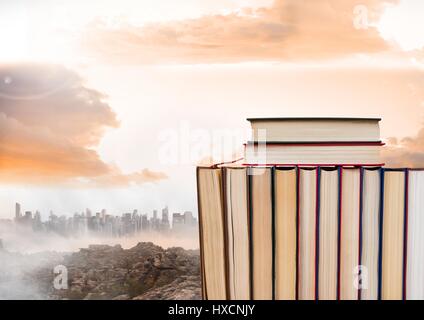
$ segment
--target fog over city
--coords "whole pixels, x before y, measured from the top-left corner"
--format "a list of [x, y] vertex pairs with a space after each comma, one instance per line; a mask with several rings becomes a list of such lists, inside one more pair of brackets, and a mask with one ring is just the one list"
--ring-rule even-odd
[[9, 219], [0, 219], [0, 246], [5, 250], [23, 253], [33, 253], [45, 251], [52, 251], [65, 252], [74, 251], [92, 244], [107, 244], [112, 245], [119, 244], [124, 248], [133, 246], [139, 242], [153, 242], [165, 248], [179, 246], [189, 249], [198, 248], [198, 226], [197, 219], [190, 210], [182, 213], [175, 212], [171, 214], [167, 206], [162, 209], [160, 215], [157, 209], [150, 213], [139, 214], [137, 209], [120, 215], [109, 214], [106, 209], [95, 212], [87, 208], [83, 211], [72, 216], [61, 215], [50, 212], [48, 219], [43, 220], [39, 211], [23, 210], [20, 203], [15, 203], [14, 217]]
[[[39, 211], [24, 210], [20, 203], [16, 203], [13, 216], [8, 219], [0, 219], [0, 299], [44, 299], [46, 290], [41, 285], [52, 285], [49, 279], [54, 276], [53, 268], [57, 265], [61, 265], [65, 258], [85, 248], [101, 248], [103, 244], [123, 251], [135, 247], [142, 242], [151, 242], [163, 248], [180, 247], [187, 249], [199, 249], [197, 220], [190, 211], [181, 213], [171, 212], [167, 206], [161, 209], [148, 213], [139, 214], [135, 208], [132, 212], [113, 215], [108, 213], [106, 209], [98, 211], [84, 210], [71, 216], [60, 215], [50, 211], [49, 219], [43, 219]], [[38, 281], [36, 277], [40, 277], [44, 281]]]

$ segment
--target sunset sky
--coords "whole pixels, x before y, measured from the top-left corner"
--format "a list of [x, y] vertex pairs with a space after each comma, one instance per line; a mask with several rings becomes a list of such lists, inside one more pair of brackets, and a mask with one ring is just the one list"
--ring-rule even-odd
[[[207, 140], [222, 129], [234, 133], [234, 148], [227, 157], [236, 156], [249, 128], [246, 117], [317, 116], [382, 116], [381, 133], [388, 146], [384, 153], [385, 161], [390, 165], [424, 166], [424, 2], [419, 0], [382, 1], [378, 0], [142, 0], [92, 0], [88, 1], [42, 0], [0, 1], [0, 218], [13, 216], [14, 202], [19, 201], [25, 210], [40, 210], [46, 218], [49, 211], [71, 214], [89, 207], [98, 212], [103, 208], [114, 214], [137, 209], [145, 213], [168, 204], [171, 211], [196, 210], [195, 164], [212, 154]], [[166, 150], [175, 146], [174, 158], [166, 156]]]

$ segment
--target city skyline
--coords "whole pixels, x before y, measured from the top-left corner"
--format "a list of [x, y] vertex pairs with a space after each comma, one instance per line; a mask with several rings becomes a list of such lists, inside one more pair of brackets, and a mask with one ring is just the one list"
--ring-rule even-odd
[[[21, 211], [21, 214], [27, 212], [32, 212], [36, 213], [39, 212], [43, 217], [42, 211], [37, 209], [23, 210], [23, 205], [22, 207], [21, 202], [15, 202], [14, 217], [16, 218], [17, 211]], [[68, 212], [64, 213], [58, 213], [61, 215], [69, 216], [75, 214], [88, 211], [98, 213], [106, 212], [110, 213], [110, 210], [106, 208], [102, 208], [98, 211], [90, 209], [88, 206], [81, 211], [75, 211], [72, 213]], [[134, 208], [129, 210], [132, 212], [136, 211], [139, 212], [145, 212], [142, 214], [145, 214], [150, 217], [153, 217], [158, 210], [159, 209], [145, 210], [139, 210], [138, 208]], [[184, 212], [192, 212], [193, 214], [192, 210], [172, 210], [176, 213]], [[169, 206], [165, 205], [161, 210], [168, 209], [169, 211]], [[55, 213], [54, 210], [48, 210], [48, 214]], [[126, 212], [120, 214], [128, 213], [130, 211], [122, 210]], [[8, 217], [4, 217], [3, 219], [8, 219]], [[197, 218], [197, 213], [196, 215], [192, 215]], [[2, 219], [0, 216], [0, 220]], [[46, 216], [46, 214], [43, 215]]]
[[169, 233], [178, 234], [189, 232], [193, 233], [197, 231], [198, 226], [196, 218], [191, 211], [177, 212], [170, 213], [168, 206], [162, 207], [161, 216], [156, 208], [150, 214], [146, 213], [139, 213], [137, 209], [133, 209], [132, 212], [125, 212], [118, 214], [109, 214], [106, 208], [96, 212], [88, 208], [80, 212], [76, 212], [71, 216], [56, 214], [51, 210], [48, 219], [43, 220], [39, 211], [22, 210], [21, 203], [15, 202], [15, 213], [13, 219], [0, 219], [0, 224], [13, 224], [20, 227], [31, 229], [35, 232], [52, 232], [67, 237], [76, 237], [94, 235], [108, 237], [118, 237], [131, 236], [152, 231], [167, 234]]

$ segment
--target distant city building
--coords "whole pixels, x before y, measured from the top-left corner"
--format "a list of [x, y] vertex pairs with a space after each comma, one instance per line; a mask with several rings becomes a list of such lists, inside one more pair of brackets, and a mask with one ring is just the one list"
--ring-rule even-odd
[[[179, 233], [188, 232], [197, 230], [197, 220], [193, 215], [191, 211], [185, 211], [183, 214], [179, 213], [173, 213], [172, 218], [172, 228], [169, 216], [169, 211], [168, 206], [162, 209], [162, 214], [160, 219], [158, 216], [158, 210], [154, 210], [150, 219], [147, 214], [139, 214], [137, 208], [130, 213], [125, 213], [120, 216], [114, 216], [108, 213], [105, 208], [93, 215], [91, 210], [87, 208], [85, 211], [80, 213], [76, 212], [72, 216], [68, 217], [64, 215], [58, 216], [51, 211], [47, 221], [42, 221], [41, 213], [37, 210], [34, 214], [30, 211], [26, 211], [22, 216], [22, 209], [20, 204], [16, 202], [15, 209], [15, 223], [23, 227], [31, 228], [37, 232], [53, 232], [68, 237], [77, 237], [89, 235], [112, 237], [132, 236], [144, 232], [148, 232], [152, 231], [164, 233], [174, 232]], [[0, 224], [4, 225], [6, 220], [0, 220]], [[11, 224], [14, 221], [8, 220]]]
[[16, 203], [15, 206], [15, 219], [18, 220], [21, 218], [21, 205], [18, 203]]
[[31, 221], [32, 219], [32, 212], [30, 211], [26, 211], [25, 214], [24, 219], [27, 221]]
[[170, 229], [169, 216], [169, 210], [167, 205], [163, 210], [162, 208], [162, 212], [161, 229], [163, 231], [168, 231]]
[[147, 214], [143, 214], [145, 215], [142, 215], [142, 219], [141, 222], [142, 226], [142, 230], [146, 231], [150, 229], [150, 222], [149, 222]]
[[182, 230], [184, 225], [184, 216], [182, 214], [178, 213], [173, 213], [173, 226], [172, 224], [173, 230], [178, 231]]
[[190, 211], [185, 211], [184, 214], [184, 222], [186, 226], [192, 226], [197, 225], [197, 221], [193, 216], [192, 212]]

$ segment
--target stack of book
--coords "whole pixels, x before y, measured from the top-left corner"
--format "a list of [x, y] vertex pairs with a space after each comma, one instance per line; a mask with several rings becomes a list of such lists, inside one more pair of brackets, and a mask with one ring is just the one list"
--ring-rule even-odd
[[379, 151], [381, 146], [379, 124], [380, 119], [374, 118], [250, 118], [253, 139], [245, 144], [245, 165], [261, 165], [265, 164], [272, 165], [331, 165], [335, 164], [346, 165], [379, 165]]
[[[420, 230], [424, 228], [424, 171], [419, 170], [383, 168], [379, 160], [379, 119], [311, 119], [251, 119], [254, 140], [246, 145], [245, 159], [239, 164], [197, 168], [197, 172], [202, 268], [202, 286], [205, 299], [316, 299], [323, 300], [424, 299], [424, 236]], [[258, 163], [249, 149], [259, 147], [263, 139], [255, 139], [262, 128], [266, 130], [266, 143], [277, 149], [272, 155], [268, 153], [265, 158], [271, 162]], [[348, 147], [350, 158], [337, 148]]]

